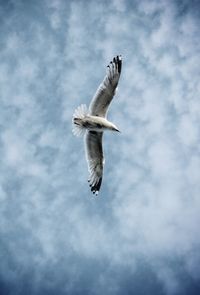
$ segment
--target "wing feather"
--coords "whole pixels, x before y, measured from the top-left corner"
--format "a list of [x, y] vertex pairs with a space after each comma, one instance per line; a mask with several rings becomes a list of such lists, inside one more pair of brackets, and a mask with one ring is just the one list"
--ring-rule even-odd
[[85, 142], [86, 158], [88, 163], [89, 177], [88, 181], [90, 185], [91, 189], [92, 192], [97, 194], [100, 189], [102, 180], [103, 172], [103, 166], [104, 164], [103, 155], [102, 140], [103, 132], [87, 131], [85, 137]]
[[103, 81], [100, 85], [95, 94], [90, 104], [89, 109], [91, 115], [105, 117], [107, 112], [108, 107], [113, 98], [115, 94], [118, 83], [120, 76], [122, 65], [122, 61], [121, 56], [117, 56], [113, 58], [113, 59], [107, 67], [107, 73]]

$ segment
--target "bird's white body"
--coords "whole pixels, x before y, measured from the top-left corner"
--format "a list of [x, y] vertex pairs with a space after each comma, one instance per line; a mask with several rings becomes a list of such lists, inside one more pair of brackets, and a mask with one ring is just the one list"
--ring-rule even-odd
[[78, 107], [75, 111], [73, 115], [73, 127], [72, 131], [77, 136], [85, 134], [85, 143], [86, 157], [88, 164], [89, 173], [90, 173], [89, 181], [92, 192], [98, 194], [102, 182], [104, 159], [103, 155], [102, 140], [103, 132], [106, 130], [116, 131], [119, 132], [118, 128], [111, 122], [107, 120], [106, 116], [108, 107], [113, 98], [115, 94], [119, 79], [121, 71], [122, 64], [121, 55], [113, 58], [108, 67], [108, 72], [103, 81], [100, 85], [92, 100], [88, 110], [86, 105], [82, 105]]
[[82, 118], [74, 118], [74, 124], [79, 126], [79, 128], [88, 129], [86, 130], [92, 131], [101, 132], [106, 130], [117, 131], [119, 132], [118, 128], [111, 122], [109, 121], [105, 118], [97, 116], [93, 116], [88, 114]]

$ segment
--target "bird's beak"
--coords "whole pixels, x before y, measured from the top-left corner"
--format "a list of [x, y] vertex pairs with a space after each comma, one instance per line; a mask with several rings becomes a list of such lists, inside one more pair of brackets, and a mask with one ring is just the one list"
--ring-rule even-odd
[[113, 131], [120, 132], [120, 131], [115, 125], [111, 127], [112, 132]]

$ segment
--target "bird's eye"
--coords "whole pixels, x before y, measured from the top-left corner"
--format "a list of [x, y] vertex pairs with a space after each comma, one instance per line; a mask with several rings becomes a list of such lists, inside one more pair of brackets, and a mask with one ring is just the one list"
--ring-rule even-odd
[[102, 125], [98, 123], [97, 122], [97, 127], [100, 128], [102, 128]]

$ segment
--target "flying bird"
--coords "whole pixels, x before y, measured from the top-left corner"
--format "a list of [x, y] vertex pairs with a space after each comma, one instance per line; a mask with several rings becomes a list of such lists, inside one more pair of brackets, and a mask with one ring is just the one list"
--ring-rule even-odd
[[72, 121], [73, 125], [72, 131], [74, 135], [79, 136], [84, 135], [86, 157], [88, 165], [89, 175], [88, 181], [92, 192], [97, 195], [100, 189], [102, 181], [103, 173], [103, 167], [105, 162], [103, 154], [102, 141], [103, 133], [105, 130], [109, 130], [119, 132], [119, 129], [112, 122], [108, 121], [106, 117], [108, 108], [116, 92], [117, 87], [119, 80], [121, 72], [122, 64], [122, 59], [120, 55], [113, 58], [113, 59], [107, 67], [107, 73], [92, 99], [88, 109], [84, 103], [78, 107], [75, 111], [73, 115]]

